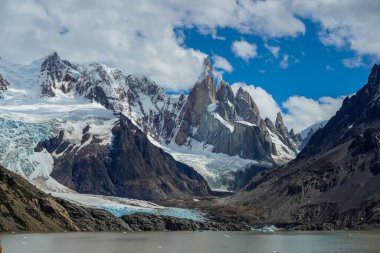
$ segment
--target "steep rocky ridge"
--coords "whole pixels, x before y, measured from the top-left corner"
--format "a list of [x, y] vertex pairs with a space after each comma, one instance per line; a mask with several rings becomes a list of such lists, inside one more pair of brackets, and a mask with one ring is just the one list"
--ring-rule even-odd
[[367, 84], [353, 96], [345, 99], [339, 111], [328, 122], [325, 126], [317, 131], [294, 161], [287, 165], [273, 171], [261, 173], [253, 178], [247, 186], [238, 194], [227, 201], [229, 203], [261, 208], [266, 215], [266, 222], [277, 223], [289, 223], [306, 225], [327, 223], [331, 224], [334, 228], [380, 226], [380, 151], [380, 95], [380, 66], [374, 65]]

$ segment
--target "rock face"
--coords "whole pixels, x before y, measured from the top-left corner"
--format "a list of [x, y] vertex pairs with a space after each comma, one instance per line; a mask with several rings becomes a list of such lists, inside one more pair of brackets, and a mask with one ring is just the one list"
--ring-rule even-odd
[[56, 231], [128, 231], [132, 230], [122, 219], [118, 218], [103, 210], [91, 209], [84, 208], [50, 196], [40, 191], [21, 177], [11, 172], [0, 166], [0, 232], [21, 231], [39, 232]]
[[270, 172], [264, 172], [254, 177], [248, 185], [240, 193], [228, 200], [228, 202], [241, 205], [261, 207], [266, 216], [266, 222], [302, 224], [307, 227], [313, 224], [329, 223], [333, 228], [345, 228], [376, 227], [380, 226], [380, 186], [380, 140], [380, 66], [375, 65], [368, 79], [368, 83], [353, 96], [345, 99], [342, 106], [335, 116], [329, 120], [325, 127], [318, 130], [295, 160], [288, 165]]
[[3, 93], [7, 90], [10, 84], [9, 83], [6, 79], [5, 81], [5, 79], [0, 73], [0, 98], [1, 98]]
[[269, 125], [261, 118], [259, 109], [249, 93], [242, 88], [239, 88], [235, 95], [229, 84], [219, 79], [215, 92], [212, 68], [208, 59], [206, 60], [203, 69], [203, 73], [191, 91], [179, 115], [177, 122], [178, 126], [178, 130], [175, 135], [175, 142], [179, 145], [185, 145], [191, 147], [193, 140], [213, 146], [213, 152], [227, 154], [233, 156], [237, 155], [243, 158], [256, 160], [273, 164], [286, 162], [292, 158], [298, 151], [295, 141], [290, 135], [279, 114], [280, 119], [278, 124], [269, 123], [269, 119], [266, 120]]
[[200, 77], [189, 94], [186, 102], [183, 108], [180, 113], [179, 118], [181, 119], [178, 131], [175, 137], [175, 141], [178, 145], [182, 145], [187, 144], [188, 139], [192, 134], [195, 128], [200, 124], [202, 115], [204, 114], [207, 109], [208, 105], [215, 102], [216, 96], [215, 88], [211, 64], [209, 58], [205, 58], [204, 64], [202, 72]]
[[86, 146], [77, 146], [64, 139], [64, 131], [56, 137], [40, 143], [35, 150], [40, 151], [45, 148], [49, 153], [55, 153], [54, 169], [51, 176], [68, 187], [82, 193], [89, 193], [118, 196], [157, 201], [172, 198], [189, 198], [193, 196], [207, 196], [213, 195], [205, 180], [192, 168], [176, 161], [168, 154], [151, 143], [142, 131], [135, 126], [127, 117], [120, 115], [120, 120], [112, 130], [113, 137], [110, 145], [106, 146], [99, 142], [95, 136], [89, 136], [87, 127], [83, 130], [82, 143], [87, 142]]

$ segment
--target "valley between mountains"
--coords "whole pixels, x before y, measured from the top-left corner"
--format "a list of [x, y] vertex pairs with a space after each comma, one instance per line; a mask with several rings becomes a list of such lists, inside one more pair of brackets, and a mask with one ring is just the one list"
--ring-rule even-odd
[[149, 230], [248, 230], [268, 225], [291, 229], [356, 229], [379, 228], [380, 222], [380, 67], [375, 64], [366, 84], [354, 95], [345, 99], [341, 108], [330, 120], [312, 126], [300, 133], [286, 127], [280, 111], [275, 121], [262, 117], [252, 95], [253, 90], [248, 86], [229, 85], [220, 77], [215, 80], [210, 58], [205, 59], [201, 73], [189, 93], [171, 94], [146, 77], [127, 75], [118, 70], [99, 63], [79, 64], [62, 59], [56, 52], [26, 65], [19, 65], [0, 60], [0, 164], [0, 189], [3, 193], [0, 205], [0, 231], [118, 231]]

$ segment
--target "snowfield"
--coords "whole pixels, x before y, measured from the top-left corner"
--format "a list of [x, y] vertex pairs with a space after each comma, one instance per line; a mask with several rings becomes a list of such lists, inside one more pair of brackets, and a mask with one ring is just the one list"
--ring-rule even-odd
[[259, 165], [271, 167], [272, 165], [268, 163], [252, 160], [240, 158], [239, 156], [230, 156], [225, 154], [212, 152], [213, 146], [198, 142], [194, 139], [191, 140], [191, 147], [185, 146], [179, 146], [173, 142], [167, 145], [155, 141], [152, 137], [148, 136], [151, 142], [173, 156], [176, 160], [194, 168], [195, 170], [205, 178], [212, 190], [223, 191], [228, 191], [224, 184], [223, 186], [222, 176], [227, 173], [242, 170], [252, 165]]

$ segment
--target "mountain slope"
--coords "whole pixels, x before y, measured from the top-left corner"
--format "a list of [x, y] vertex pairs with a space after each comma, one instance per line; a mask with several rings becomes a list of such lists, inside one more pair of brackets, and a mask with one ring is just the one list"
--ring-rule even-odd
[[380, 120], [380, 66], [375, 65], [368, 79], [368, 83], [353, 96], [345, 99], [340, 109], [323, 128], [319, 129], [311, 138], [309, 142], [296, 159], [289, 164], [274, 171], [262, 173], [255, 177], [240, 193], [227, 201], [234, 204], [260, 207], [266, 215], [266, 221], [274, 223], [312, 224], [321, 223], [330, 223], [336, 228], [351, 227], [380, 226], [380, 220]]
[[11, 172], [0, 166], [0, 232], [7, 231], [33, 231], [37, 232], [48, 231], [128, 231], [132, 229], [120, 219], [103, 210], [91, 209], [81, 207], [63, 200], [52, 197], [40, 191], [21, 177]]
[[68, 187], [82, 193], [87, 193], [109, 195], [156, 201], [172, 198], [189, 198], [193, 196], [208, 196], [212, 193], [205, 180], [192, 168], [176, 161], [168, 154], [151, 143], [141, 130], [136, 127], [127, 117], [121, 115], [112, 130], [112, 140], [109, 146], [102, 144], [97, 137], [89, 133], [90, 126], [84, 127], [81, 145], [76, 145], [64, 139], [64, 131], [59, 136], [40, 143], [36, 148], [37, 153], [44, 149], [55, 154], [53, 170], [51, 176]]

